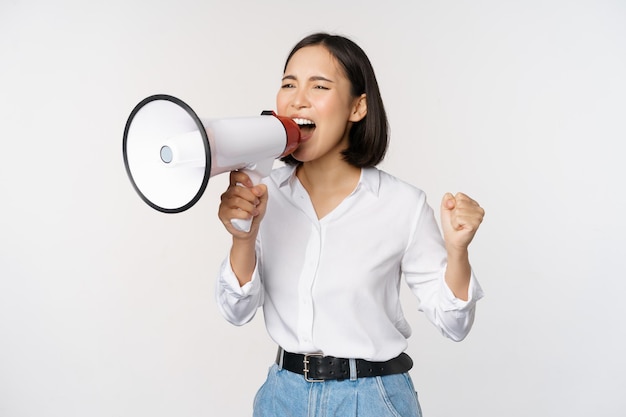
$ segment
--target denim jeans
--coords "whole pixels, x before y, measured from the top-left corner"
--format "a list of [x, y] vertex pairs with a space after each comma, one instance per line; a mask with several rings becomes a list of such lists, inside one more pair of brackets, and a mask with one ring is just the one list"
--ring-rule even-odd
[[254, 400], [254, 417], [404, 417], [421, 417], [421, 410], [412, 381], [408, 373], [351, 380], [316, 382], [307, 382], [303, 376], [280, 368], [275, 363], [270, 369], [266, 381], [259, 390]]

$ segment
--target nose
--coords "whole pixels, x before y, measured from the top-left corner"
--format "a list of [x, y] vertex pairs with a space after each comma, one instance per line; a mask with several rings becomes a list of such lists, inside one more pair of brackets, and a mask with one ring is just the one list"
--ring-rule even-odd
[[305, 108], [309, 106], [310, 102], [307, 94], [305, 90], [303, 89], [297, 89], [294, 94], [292, 102], [292, 106], [297, 109]]

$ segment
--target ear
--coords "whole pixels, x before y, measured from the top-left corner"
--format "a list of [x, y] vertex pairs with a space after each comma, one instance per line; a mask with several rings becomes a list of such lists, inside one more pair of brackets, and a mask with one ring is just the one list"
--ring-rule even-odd
[[365, 93], [355, 99], [353, 107], [350, 116], [349, 121], [354, 122], [358, 122], [366, 116], [367, 112], [367, 104], [366, 95]]

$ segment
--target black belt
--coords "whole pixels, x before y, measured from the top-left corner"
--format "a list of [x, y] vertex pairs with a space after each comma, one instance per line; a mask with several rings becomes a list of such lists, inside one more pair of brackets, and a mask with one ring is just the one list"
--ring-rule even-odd
[[[279, 347], [276, 363], [280, 365], [281, 354], [282, 352], [282, 368], [299, 374], [304, 375], [305, 379], [310, 382], [320, 382], [326, 380], [341, 380], [350, 378], [350, 359], [338, 358], [330, 356], [322, 356], [322, 354], [297, 354], [284, 351]], [[408, 372], [413, 367], [413, 361], [406, 353], [402, 353], [397, 357], [384, 362], [372, 362], [360, 359], [355, 360], [357, 378], [381, 376]]]

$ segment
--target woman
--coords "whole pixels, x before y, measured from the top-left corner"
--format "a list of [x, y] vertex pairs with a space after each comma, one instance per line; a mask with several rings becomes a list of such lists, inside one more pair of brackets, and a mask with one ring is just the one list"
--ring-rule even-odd
[[[420, 309], [445, 336], [457, 341], [464, 339], [472, 326], [476, 302], [483, 294], [472, 272], [467, 249], [485, 213], [475, 201], [462, 193], [445, 195], [440, 206], [443, 240], [424, 192], [374, 167], [383, 159], [388, 143], [387, 119], [372, 65], [360, 47], [345, 37], [320, 33], [307, 36], [294, 47], [287, 59], [277, 99], [277, 114], [293, 118], [301, 126], [301, 145], [262, 184], [254, 186], [243, 172], [232, 172], [228, 189], [223, 195], [218, 215], [233, 238], [231, 250], [221, 269], [217, 287], [218, 306], [227, 320], [239, 326], [252, 319], [258, 307], [263, 306], [267, 331], [279, 347], [277, 358], [254, 401], [254, 416], [315, 416], [315, 410], [323, 410], [329, 416], [421, 416], [420, 406], [408, 372], [413, 362], [404, 352], [411, 331], [398, 300], [402, 275], [420, 302]], [[231, 218], [253, 218], [250, 233], [240, 232], [230, 224]]]

